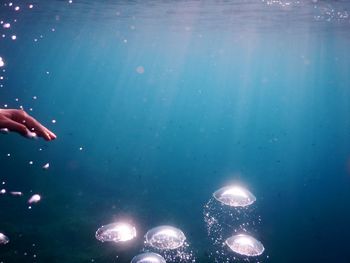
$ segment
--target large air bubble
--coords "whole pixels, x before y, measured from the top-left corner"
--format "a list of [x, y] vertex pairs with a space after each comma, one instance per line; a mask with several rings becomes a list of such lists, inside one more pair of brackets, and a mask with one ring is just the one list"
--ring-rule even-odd
[[241, 255], [252, 257], [250, 256], [257, 256], [261, 255], [264, 251], [264, 247], [262, 243], [253, 237], [249, 235], [243, 234], [240, 234], [229, 237], [225, 242], [232, 251]]
[[159, 248], [157, 249], [165, 250], [169, 249], [171, 250], [176, 249], [182, 246], [185, 242], [186, 238], [184, 234], [181, 230], [171, 226], [160, 226], [152, 229], [147, 232], [145, 236], [146, 240], [147, 243], [152, 247]]
[[156, 253], [148, 252], [144, 253], [143, 253], [136, 256], [131, 260], [131, 263], [166, 263], [165, 259], [160, 255]]
[[105, 225], [101, 227], [97, 230], [95, 235], [96, 239], [102, 242], [106, 242], [107, 241], [119, 243], [120, 242], [125, 242], [134, 239], [136, 236], [136, 228], [132, 225], [128, 223], [124, 222], [118, 222], [106, 225]]
[[248, 206], [252, 204], [256, 201], [256, 198], [251, 192], [244, 188], [236, 185], [231, 185], [233, 186], [227, 186], [220, 189], [215, 192], [214, 191], [213, 197], [220, 202], [226, 205], [234, 207], [244, 207]]

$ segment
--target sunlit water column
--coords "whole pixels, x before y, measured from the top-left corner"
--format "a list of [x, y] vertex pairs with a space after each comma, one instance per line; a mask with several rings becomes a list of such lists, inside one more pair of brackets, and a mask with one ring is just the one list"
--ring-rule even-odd
[[248, 190], [238, 185], [231, 185], [222, 188], [213, 193], [212, 197], [204, 207], [204, 220], [206, 224], [208, 236], [212, 245], [208, 252], [209, 257], [215, 262], [219, 263], [242, 262], [265, 262], [267, 257], [264, 246], [256, 237], [259, 237], [258, 228], [261, 223], [261, 219], [256, 210], [256, 197]]

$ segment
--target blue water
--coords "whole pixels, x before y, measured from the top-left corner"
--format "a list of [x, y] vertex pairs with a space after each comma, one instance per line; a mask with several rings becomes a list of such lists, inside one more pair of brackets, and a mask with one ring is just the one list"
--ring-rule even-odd
[[[12, 23], [9, 29], [1, 27], [0, 54], [6, 64], [1, 69], [0, 108], [17, 108], [21, 106], [57, 134], [58, 138], [53, 142], [27, 140], [15, 134], [0, 135], [0, 182], [3, 189], [22, 191], [25, 196], [0, 195], [0, 231], [10, 237], [10, 243], [0, 246], [0, 262], [129, 262], [133, 256], [144, 250], [143, 237], [148, 229], [163, 224], [174, 225], [184, 231], [196, 262], [223, 262], [211, 253], [212, 247], [203, 214], [204, 207], [214, 191], [227, 184], [238, 183], [248, 188], [257, 198], [251, 218], [261, 218], [261, 223], [249, 230], [264, 244], [265, 251], [259, 262], [349, 262], [350, 182], [350, 1], [254, 1], [89, 1], [85, 0], [61, 1], [28, 1], [1, 2], [0, 20]], [[138, 238], [125, 246], [99, 242], [94, 235], [98, 227], [119, 219], [128, 219], [137, 225]], [[40, 193], [43, 200], [28, 210], [27, 199], [34, 193]], [[233, 252], [223, 249], [227, 262], [235, 262]], [[45, 171], [40, 167], [49, 162], [51, 167]], [[19, 4], [20, 11], [13, 10]]]

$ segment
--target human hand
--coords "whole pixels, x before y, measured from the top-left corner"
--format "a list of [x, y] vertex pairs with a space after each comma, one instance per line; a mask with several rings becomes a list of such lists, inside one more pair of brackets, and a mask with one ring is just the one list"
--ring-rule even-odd
[[48, 141], [56, 139], [56, 135], [45, 127], [32, 117], [23, 110], [11, 109], [0, 109], [0, 129], [7, 129], [10, 131], [16, 132], [26, 137], [35, 137], [36, 135], [43, 138]]

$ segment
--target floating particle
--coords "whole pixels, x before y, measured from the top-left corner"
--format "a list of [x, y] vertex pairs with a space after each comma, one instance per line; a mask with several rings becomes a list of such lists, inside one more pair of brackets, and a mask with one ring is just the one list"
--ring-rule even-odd
[[0, 233], [0, 245], [3, 245], [8, 243], [9, 242], [9, 238], [5, 235], [2, 233]]
[[18, 7], [17, 5], [14, 9], [16, 10], [14, 11], [19, 11], [20, 9], [19, 5]]
[[139, 66], [136, 68], [136, 72], [140, 74], [143, 74], [144, 72], [145, 71], [143, 66]]
[[186, 238], [183, 232], [179, 229], [171, 226], [168, 226], [164, 225], [166, 226], [161, 226], [153, 228], [147, 232], [145, 236], [146, 240], [146, 242], [151, 246], [160, 249], [176, 249], [180, 247], [184, 244]]
[[7, 29], [11, 27], [11, 24], [9, 23], [5, 23], [4, 25], [3, 23], [3, 28]]
[[131, 263], [166, 263], [165, 259], [160, 255], [156, 253], [148, 252], [144, 253], [143, 253], [136, 256], [131, 260]]
[[54, 119], [51, 121], [54, 125], [56, 122], [56, 120]]
[[21, 196], [24, 194], [22, 192], [18, 191], [11, 191], [10, 194], [14, 196]]
[[83, 149], [83, 147], [80, 147], [79, 150], [82, 151]]
[[49, 75], [51, 73], [48, 71], [46, 71], [46, 74]]
[[69, 4], [73, 3], [73, 1], [71, 0], [69, 0]]
[[37, 98], [37, 96], [33, 96], [33, 100], [36, 100]]
[[136, 237], [136, 228], [132, 225], [128, 223], [124, 222], [119, 222], [115, 223], [112, 223], [101, 227], [97, 230], [95, 235], [96, 239], [102, 242], [108, 241], [112, 241], [117, 243], [131, 240]]
[[31, 4], [28, 6], [30, 10], [31, 9], [33, 8], [33, 4]]
[[49, 169], [50, 165], [49, 163], [45, 163], [47, 164], [43, 165], [42, 169], [47, 170]]
[[30, 204], [39, 202], [41, 200], [41, 196], [38, 194], [34, 194], [30, 199], [29, 197], [28, 203]]
[[6, 194], [6, 189], [1, 189], [0, 192], [0, 194]]
[[0, 133], [4, 134], [8, 134], [9, 133], [9, 129], [7, 128], [1, 128], [0, 131]]
[[5, 63], [2, 58], [1, 56], [0, 59], [0, 67], [2, 67], [6, 64]]
[[16, 40], [17, 39], [16, 35], [12, 35], [11, 38], [12, 40]]
[[54, 32], [55, 32], [55, 28], [52, 28], [51, 31]]
[[29, 164], [32, 165], [33, 165], [33, 161], [29, 161]]
[[220, 202], [226, 205], [236, 207], [243, 207], [248, 206], [255, 202], [256, 198], [251, 192], [246, 189], [239, 186], [233, 185], [234, 186], [230, 186], [224, 187], [214, 192], [213, 197]]
[[249, 256], [257, 256], [261, 255], [264, 251], [264, 247], [261, 242], [257, 240], [251, 236], [244, 234], [239, 234], [231, 237], [226, 240], [225, 242], [229, 247], [232, 251], [242, 255]]
[[10, 157], [12, 155], [9, 153], [8, 152], [7, 157]]

